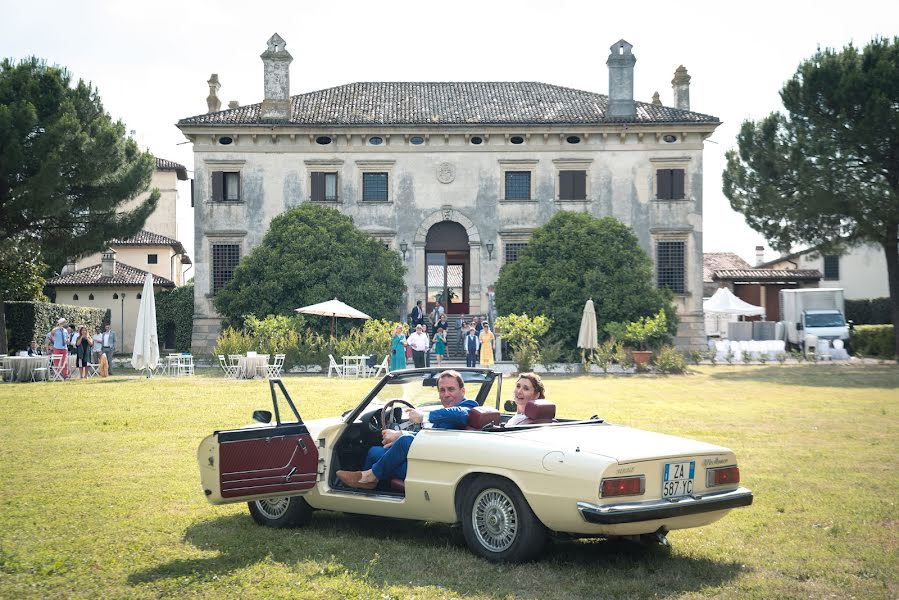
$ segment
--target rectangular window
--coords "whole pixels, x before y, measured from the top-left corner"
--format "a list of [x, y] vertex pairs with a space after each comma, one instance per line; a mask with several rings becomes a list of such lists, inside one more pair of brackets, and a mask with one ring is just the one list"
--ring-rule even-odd
[[530, 200], [531, 190], [531, 171], [505, 171], [505, 200]]
[[516, 261], [521, 253], [528, 247], [528, 242], [506, 242], [504, 248], [505, 265]]
[[371, 172], [367, 173], [363, 173], [363, 188], [362, 201], [388, 201], [388, 173], [384, 172]]
[[685, 199], [685, 183], [685, 173], [683, 169], [657, 169], [657, 199], [666, 200], [674, 200]]
[[331, 172], [314, 172], [311, 174], [312, 188], [312, 201], [318, 201], [337, 202], [337, 173]]
[[212, 256], [213, 294], [215, 294], [231, 280], [233, 272], [240, 260], [240, 244], [214, 244], [212, 247]]
[[840, 280], [839, 256], [835, 255], [826, 255], [823, 257], [824, 261], [824, 280]]
[[147, 257], [147, 264], [158, 264], [158, 255], [156, 254], [148, 254]]
[[586, 200], [586, 171], [574, 170], [564, 170], [559, 172], [559, 200]]
[[240, 201], [240, 172], [234, 172], [214, 171], [212, 174], [212, 201], [220, 202], [225, 201]]
[[668, 288], [673, 292], [679, 294], [685, 293], [685, 241], [658, 241], [656, 247], [657, 277], [657, 284], [659, 288]]

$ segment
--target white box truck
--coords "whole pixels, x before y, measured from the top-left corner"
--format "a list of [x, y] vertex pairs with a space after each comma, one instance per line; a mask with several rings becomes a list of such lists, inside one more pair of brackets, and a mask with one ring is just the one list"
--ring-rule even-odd
[[814, 334], [820, 340], [842, 340], [848, 345], [850, 330], [845, 318], [844, 290], [839, 288], [807, 288], [803, 289], [780, 289], [780, 319], [783, 323], [787, 346], [805, 347], [805, 336]]

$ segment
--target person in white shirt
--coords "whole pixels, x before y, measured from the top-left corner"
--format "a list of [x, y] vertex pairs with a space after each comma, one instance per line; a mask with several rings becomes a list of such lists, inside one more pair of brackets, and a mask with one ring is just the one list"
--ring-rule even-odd
[[415, 368], [425, 368], [425, 354], [429, 349], [430, 345], [428, 336], [424, 332], [424, 326], [420, 324], [416, 326], [416, 331], [407, 338], [407, 343], [412, 349], [413, 359]]
[[103, 354], [103, 328], [98, 326], [95, 334], [93, 337], [93, 344], [91, 347], [91, 355], [92, 353], [91, 362], [94, 364], [100, 364], [100, 355]]
[[520, 375], [516, 383], [514, 398], [517, 410], [516, 414], [505, 423], [505, 427], [528, 424], [531, 422], [525, 414], [525, 408], [527, 403], [537, 399], [541, 399], [545, 398], [545, 387], [540, 376], [535, 373], [529, 372], [525, 372]]

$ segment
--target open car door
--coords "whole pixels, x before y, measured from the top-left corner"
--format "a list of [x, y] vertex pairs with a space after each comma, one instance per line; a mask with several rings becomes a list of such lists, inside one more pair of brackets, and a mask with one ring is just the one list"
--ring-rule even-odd
[[[210, 504], [223, 504], [268, 498], [299, 495], [312, 488], [317, 482], [318, 456], [317, 448], [288, 393], [280, 379], [270, 379], [270, 387], [276, 423], [270, 423], [272, 414], [267, 411], [254, 411], [254, 419], [263, 424], [234, 430], [218, 431], [204, 439], [198, 450], [202, 489]], [[281, 422], [276, 393], [276, 384], [297, 419], [292, 422]]]

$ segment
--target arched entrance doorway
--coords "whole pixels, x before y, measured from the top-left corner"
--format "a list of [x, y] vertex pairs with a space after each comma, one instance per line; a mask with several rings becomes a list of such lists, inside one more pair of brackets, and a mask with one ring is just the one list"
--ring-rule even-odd
[[427, 311], [430, 312], [439, 300], [443, 304], [448, 314], [467, 314], [469, 307], [470, 255], [468, 234], [463, 226], [453, 221], [441, 221], [432, 226], [427, 233], [425, 247], [425, 282]]

